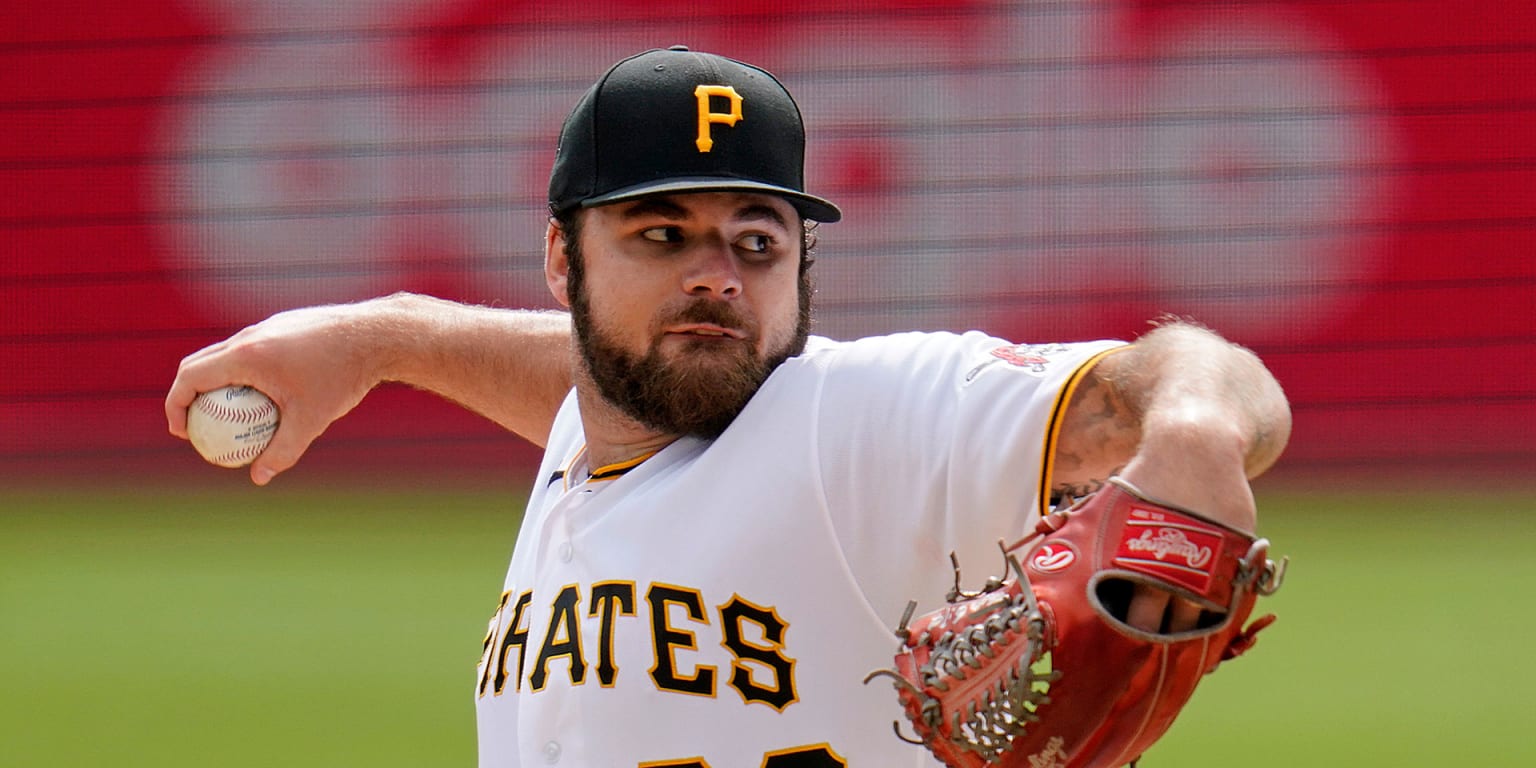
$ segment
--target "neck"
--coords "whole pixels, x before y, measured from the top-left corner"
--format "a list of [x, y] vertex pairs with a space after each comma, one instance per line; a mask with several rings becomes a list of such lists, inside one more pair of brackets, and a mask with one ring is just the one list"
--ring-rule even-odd
[[654, 453], [678, 439], [679, 435], [661, 432], [643, 424], [624, 413], [600, 395], [590, 377], [578, 375], [576, 383], [577, 396], [587, 448], [587, 462], [590, 467], [601, 467], [627, 461]]

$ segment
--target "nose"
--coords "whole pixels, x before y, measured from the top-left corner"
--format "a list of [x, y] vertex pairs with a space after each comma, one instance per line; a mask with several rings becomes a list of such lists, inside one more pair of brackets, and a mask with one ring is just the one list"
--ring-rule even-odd
[[727, 242], [713, 241], [708, 243], [701, 243], [689, 263], [689, 268], [684, 277], [684, 289], [689, 295], [702, 297], [735, 298], [741, 293], [743, 285], [738, 262]]

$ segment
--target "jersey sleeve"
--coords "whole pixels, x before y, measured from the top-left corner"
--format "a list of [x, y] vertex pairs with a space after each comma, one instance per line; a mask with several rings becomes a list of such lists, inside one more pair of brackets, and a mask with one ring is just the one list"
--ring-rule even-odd
[[828, 512], [852, 570], [876, 609], [887, 616], [913, 597], [932, 607], [950, 586], [952, 551], [977, 587], [988, 575], [999, 575], [1003, 561], [997, 542], [1018, 539], [1040, 511], [1049, 479], [1051, 447], [1071, 389], [1098, 358], [1124, 347], [1122, 342], [1107, 341], [1064, 344], [1016, 344], [977, 332], [902, 334], [850, 342], [828, 356], [816, 420], [819, 464]]

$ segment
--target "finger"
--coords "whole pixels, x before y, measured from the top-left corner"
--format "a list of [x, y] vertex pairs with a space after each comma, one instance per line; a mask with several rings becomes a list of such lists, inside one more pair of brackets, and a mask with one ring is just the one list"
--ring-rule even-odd
[[251, 465], [250, 475], [253, 483], [258, 486], [266, 486], [281, 470], [272, 467], [264, 464], [258, 460]]
[[173, 435], [187, 440], [186, 423], [187, 410], [198, 394], [231, 384], [227, 371], [221, 373], [216, 366], [205, 363], [210, 357], [223, 349], [227, 342], [219, 342], [193, 353], [182, 360], [164, 401], [164, 408], [169, 432]]
[[1172, 595], [1166, 591], [1138, 583], [1134, 590], [1127, 615], [1127, 623], [1136, 628], [1149, 633], [1161, 633], [1165, 615], [1168, 610]]
[[300, 422], [289, 423], [280, 421], [279, 426], [270, 443], [253, 462], [250, 468], [250, 475], [253, 483], [259, 486], [265, 486], [277, 475], [293, 467], [300, 459], [320, 433], [320, 430], [305, 429]]
[[195, 395], [188, 397], [185, 388], [179, 388], [174, 383], [172, 389], [167, 395], [164, 405], [164, 410], [170, 435], [183, 439], [188, 439], [187, 428], [187, 411], [190, 406], [191, 400]]
[[1198, 627], [1202, 613], [1202, 608], [1196, 604], [1180, 598], [1173, 598], [1171, 602], [1171, 615], [1168, 627], [1168, 631], [1172, 633], [1191, 631]]
[[186, 427], [188, 409], [200, 391], [192, 382], [191, 377], [187, 375], [188, 368], [185, 360], [167, 393], [164, 403], [164, 410], [169, 431], [172, 435], [184, 439], [188, 438]]

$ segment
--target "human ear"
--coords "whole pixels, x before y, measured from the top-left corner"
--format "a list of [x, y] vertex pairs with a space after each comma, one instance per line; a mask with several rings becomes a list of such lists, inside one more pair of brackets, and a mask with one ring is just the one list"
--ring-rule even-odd
[[554, 299], [564, 307], [569, 308], [571, 303], [568, 288], [569, 258], [566, 250], [564, 232], [552, 217], [546, 230], [544, 268], [546, 283]]

